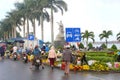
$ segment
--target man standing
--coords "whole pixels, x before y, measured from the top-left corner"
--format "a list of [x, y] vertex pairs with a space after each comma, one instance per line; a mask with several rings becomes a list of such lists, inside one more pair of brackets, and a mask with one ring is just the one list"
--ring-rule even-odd
[[68, 75], [69, 73], [69, 67], [72, 56], [72, 51], [70, 50], [70, 46], [68, 45], [64, 47], [66, 48], [63, 50], [63, 60], [65, 63], [65, 75]]

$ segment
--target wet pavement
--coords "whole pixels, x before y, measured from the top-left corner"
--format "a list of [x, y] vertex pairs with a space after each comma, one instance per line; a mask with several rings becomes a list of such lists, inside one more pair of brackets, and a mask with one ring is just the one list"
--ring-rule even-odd
[[52, 71], [50, 67], [49, 66], [45, 66], [45, 69], [36, 70], [33, 68], [34, 69], [30, 69], [30, 63], [26, 64], [21, 61], [3, 60], [5, 61], [0, 61], [0, 80], [120, 80], [120, 73], [113, 73], [101, 72], [103, 73], [99, 72], [78, 72], [76, 73], [72, 71], [70, 72], [69, 76], [65, 76], [64, 73], [64, 71], [57, 68], [56, 68]]

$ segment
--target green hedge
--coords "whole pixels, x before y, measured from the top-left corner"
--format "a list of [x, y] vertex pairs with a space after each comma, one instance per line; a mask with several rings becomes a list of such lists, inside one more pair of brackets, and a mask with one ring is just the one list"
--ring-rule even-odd
[[103, 62], [112, 62], [116, 60], [112, 57], [102, 56], [87, 56], [87, 60], [95, 60]]
[[87, 60], [95, 60], [105, 62], [114, 62], [116, 59], [116, 55], [114, 54], [109, 54], [106, 52], [86, 52], [87, 54]]
[[104, 52], [95, 52], [91, 53], [87, 53], [88, 56], [106, 56], [108, 55]]

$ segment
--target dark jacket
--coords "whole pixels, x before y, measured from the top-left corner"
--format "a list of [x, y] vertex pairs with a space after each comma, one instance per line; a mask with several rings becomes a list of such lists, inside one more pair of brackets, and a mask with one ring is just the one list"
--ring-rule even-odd
[[67, 49], [63, 50], [63, 61], [65, 61], [70, 62], [72, 57], [72, 51], [70, 49]]
[[5, 51], [4, 47], [2, 47], [4, 46], [0, 47], [0, 53], [4, 53]]

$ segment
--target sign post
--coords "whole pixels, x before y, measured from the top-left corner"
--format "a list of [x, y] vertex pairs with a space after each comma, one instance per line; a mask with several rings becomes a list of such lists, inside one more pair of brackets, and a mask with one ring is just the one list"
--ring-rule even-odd
[[30, 34], [28, 36], [28, 40], [31, 41], [32, 41], [33, 45], [31, 46], [34, 46], [34, 35]]
[[81, 40], [81, 33], [80, 28], [66, 28], [66, 42], [80, 42]]
[[34, 40], [34, 35], [28, 35], [28, 40]]

